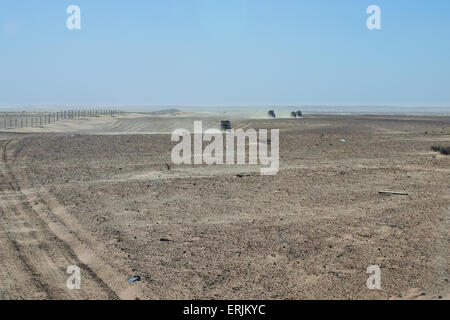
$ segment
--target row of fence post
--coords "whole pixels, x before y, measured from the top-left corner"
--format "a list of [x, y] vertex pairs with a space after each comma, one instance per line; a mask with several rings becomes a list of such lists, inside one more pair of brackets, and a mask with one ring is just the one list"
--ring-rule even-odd
[[21, 113], [23, 114], [13, 113], [11, 114], [3, 113], [3, 121], [0, 121], [0, 129], [10, 129], [34, 127], [40, 127], [59, 121], [69, 119], [75, 119], [89, 117], [95, 117], [103, 115], [107, 115], [111, 116], [126, 113], [122, 110], [104, 109], [81, 109], [79, 110], [68, 110], [52, 112], [40, 112], [33, 114]]

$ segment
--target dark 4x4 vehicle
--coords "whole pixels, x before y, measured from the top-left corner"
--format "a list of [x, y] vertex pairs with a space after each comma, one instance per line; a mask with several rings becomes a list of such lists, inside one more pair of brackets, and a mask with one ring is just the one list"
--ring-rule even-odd
[[221, 126], [222, 130], [231, 130], [232, 128], [231, 122], [228, 120], [222, 120], [221, 122]]

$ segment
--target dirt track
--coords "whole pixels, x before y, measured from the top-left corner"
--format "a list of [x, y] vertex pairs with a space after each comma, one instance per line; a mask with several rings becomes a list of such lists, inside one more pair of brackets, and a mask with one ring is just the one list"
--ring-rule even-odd
[[[15, 136], [8, 133], [1, 142], [0, 173], [0, 299], [75, 299], [248, 298], [320, 298], [344, 299], [353, 298], [449, 298], [449, 279], [450, 159], [429, 150], [432, 144], [449, 144], [450, 118], [350, 116], [313, 116], [302, 119], [261, 120], [233, 119], [236, 126], [247, 128], [280, 128], [281, 171], [274, 177], [260, 176], [258, 168], [231, 166], [170, 166], [171, 137], [164, 134], [135, 134], [151, 132], [167, 133], [178, 126], [187, 127], [195, 117], [159, 118], [101, 119], [103, 126], [85, 124], [82, 131], [69, 122], [65, 131], [61, 127]], [[382, 291], [369, 291], [365, 286], [367, 266], [378, 264], [382, 271]], [[77, 264], [82, 270], [82, 291], [66, 289], [66, 267]], [[408, 196], [381, 196], [378, 190], [391, 189], [408, 192]], [[126, 280], [136, 274], [143, 280], [130, 286]], [[209, 127], [216, 127], [220, 119], [209, 118], [205, 123]], [[237, 178], [236, 172], [251, 172], [251, 177]], [[99, 135], [102, 129], [115, 135]]]
[[[0, 257], [2, 264], [0, 283], [2, 299], [83, 299], [96, 297], [101, 298], [116, 298], [117, 296], [89, 267], [79, 260], [74, 249], [63, 239], [56, 235], [63, 229], [58, 229], [57, 225], [62, 222], [57, 220], [57, 208], [51, 208], [39, 194], [34, 192], [30, 194], [22, 191], [8, 163], [9, 156], [7, 151], [10, 140], [2, 141], [0, 166], [1, 182], [1, 225], [2, 231], [0, 235], [1, 242]], [[86, 277], [83, 291], [67, 290], [65, 283], [67, 276], [64, 272], [69, 265], [77, 265], [81, 267]], [[45, 211], [53, 213], [50, 218]]]

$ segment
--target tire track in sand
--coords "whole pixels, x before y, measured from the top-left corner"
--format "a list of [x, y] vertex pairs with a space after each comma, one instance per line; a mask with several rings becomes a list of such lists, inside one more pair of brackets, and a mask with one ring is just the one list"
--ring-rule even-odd
[[[117, 298], [115, 292], [108, 287], [77, 254], [59, 232], [70, 232], [70, 230], [56, 230], [50, 226], [33, 207], [33, 203], [37, 204], [41, 201], [37, 198], [28, 198], [22, 192], [8, 163], [8, 146], [12, 140], [1, 142], [0, 153], [0, 242], [1, 246], [0, 257], [2, 264], [0, 275], [0, 297], [8, 299], [112, 299]], [[78, 265], [81, 269], [81, 290], [69, 290], [66, 286], [67, 277], [66, 268], [71, 265]]]

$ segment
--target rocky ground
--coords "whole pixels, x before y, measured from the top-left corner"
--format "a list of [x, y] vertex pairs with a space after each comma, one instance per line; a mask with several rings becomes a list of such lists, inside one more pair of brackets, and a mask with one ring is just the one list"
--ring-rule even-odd
[[[72, 124], [57, 129], [17, 133], [7, 131], [1, 132], [0, 231], [0, 299], [329, 299], [450, 298], [449, 271], [450, 157], [431, 150], [432, 146], [450, 146], [450, 117], [360, 116], [307, 116], [303, 119], [270, 119], [232, 118], [233, 125], [244, 128], [280, 128], [280, 172], [273, 176], [261, 176], [258, 167], [217, 165], [179, 166], [171, 164], [170, 152], [174, 144], [167, 133], [178, 127], [191, 127], [195, 116], [143, 117], [137, 116], [101, 120], [107, 134], [101, 134], [98, 123], [90, 127], [87, 119], [81, 131]], [[370, 291], [366, 288], [367, 268], [377, 264], [381, 270], [381, 290]], [[67, 290], [68, 265], [79, 265], [82, 276], [81, 290]], [[207, 127], [218, 127], [221, 118], [208, 116]], [[401, 191], [408, 195], [382, 195], [381, 190]], [[130, 285], [126, 280], [138, 274], [142, 280]], [[250, 176], [238, 177], [239, 172], [248, 172]]]

